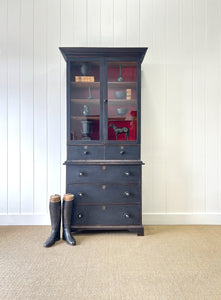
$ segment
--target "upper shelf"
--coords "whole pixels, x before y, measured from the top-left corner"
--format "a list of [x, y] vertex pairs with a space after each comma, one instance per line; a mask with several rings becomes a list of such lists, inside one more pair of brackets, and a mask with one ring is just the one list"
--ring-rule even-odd
[[[108, 82], [108, 87], [111, 88], [120, 88], [125, 89], [129, 88], [136, 89], [137, 83], [135, 82]], [[71, 85], [78, 88], [90, 88], [88, 87], [95, 88], [99, 88], [100, 86], [100, 82], [77, 82], [73, 81], [72, 80]]]

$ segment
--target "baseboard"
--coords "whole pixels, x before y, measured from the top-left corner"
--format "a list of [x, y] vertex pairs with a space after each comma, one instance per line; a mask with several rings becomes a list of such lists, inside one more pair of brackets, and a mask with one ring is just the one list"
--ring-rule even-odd
[[0, 225], [50, 225], [50, 216], [46, 214], [39, 215], [27, 214], [19, 215], [15, 215], [9, 214], [11, 215], [1, 215], [0, 213]]
[[[142, 218], [143, 216], [143, 225], [202, 225], [221, 225], [221, 213], [143, 213]], [[50, 225], [50, 216], [46, 214], [38, 215], [29, 214], [17, 215], [8, 215], [0, 214], [0, 225]]]
[[143, 216], [143, 225], [221, 225], [221, 213], [143, 213], [142, 218]]

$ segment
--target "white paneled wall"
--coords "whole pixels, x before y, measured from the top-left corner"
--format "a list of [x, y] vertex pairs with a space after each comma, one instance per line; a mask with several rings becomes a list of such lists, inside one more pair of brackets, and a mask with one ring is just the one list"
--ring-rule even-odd
[[65, 63], [58, 49], [59, 46], [124, 47], [149, 47], [146, 57], [142, 66], [142, 159], [146, 164], [143, 169], [143, 224], [221, 224], [221, 26], [221, 0], [33, 0], [0, 0], [0, 193], [0, 224], [49, 224], [48, 205], [49, 195], [53, 193], [63, 194], [65, 190], [65, 168], [62, 164], [66, 157], [66, 108]]

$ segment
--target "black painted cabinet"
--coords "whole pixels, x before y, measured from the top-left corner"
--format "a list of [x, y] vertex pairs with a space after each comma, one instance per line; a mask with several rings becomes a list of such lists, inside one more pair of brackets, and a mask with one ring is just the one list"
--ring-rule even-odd
[[135, 232], [139, 235], [143, 235], [142, 216], [141, 183], [141, 173], [142, 163], [140, 159], [141, 89], [141, 65], [147, 48], [83, 48], [77, 47], [71, 48], [63, 47], [59, 49], [67, 63], [67, 148], [66, 173], [66, 192], [75, 194], [75, 202], [72, 214], [72, 231], [77, 232], [84, 230], [127, 230]]

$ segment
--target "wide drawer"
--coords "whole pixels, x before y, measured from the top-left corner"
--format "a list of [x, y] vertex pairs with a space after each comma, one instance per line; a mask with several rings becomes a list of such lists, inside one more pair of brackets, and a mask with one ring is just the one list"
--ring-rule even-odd
[[80, 206], [75, 205], [73, 210], [72, 221], [72, 226], [84, 225], [91, 226], [113, 225], [141, 225], [141, 209], [140, 205], [78, 205]]
[[138, 184], [73, 184], [67, 186], [67, 192], [75, 195], [74, 201], [77, 205], [81, 204], [92, 203], [101, 203], [105, 204], [112, 203], [122, 204], [123, 203], [141, 203], [141, 198], [140, 185]]
[[108, 145], [106, 146], [105, 147], [105, 159], [122, 160], [128, 160], [139, 159], [140, 157], [140, 146], [136, 145], [124, 146], [126, 145]]
[[77, 145], [79, 146], [68, 146], [68, 151], [67, 149], [68, 156], [68, 160], [83, 160], [100, 159], [104, 159], [104, 146], [89, 145], [85, 146], [81, 145]]
[[87, 165], [83, 164], [81, 165], [72, 165], [66, 165], [66, 175], [67, 184], [82, 183], [131, 183], [140, 182], [141, 174], [141, 166], [139, 165]]

